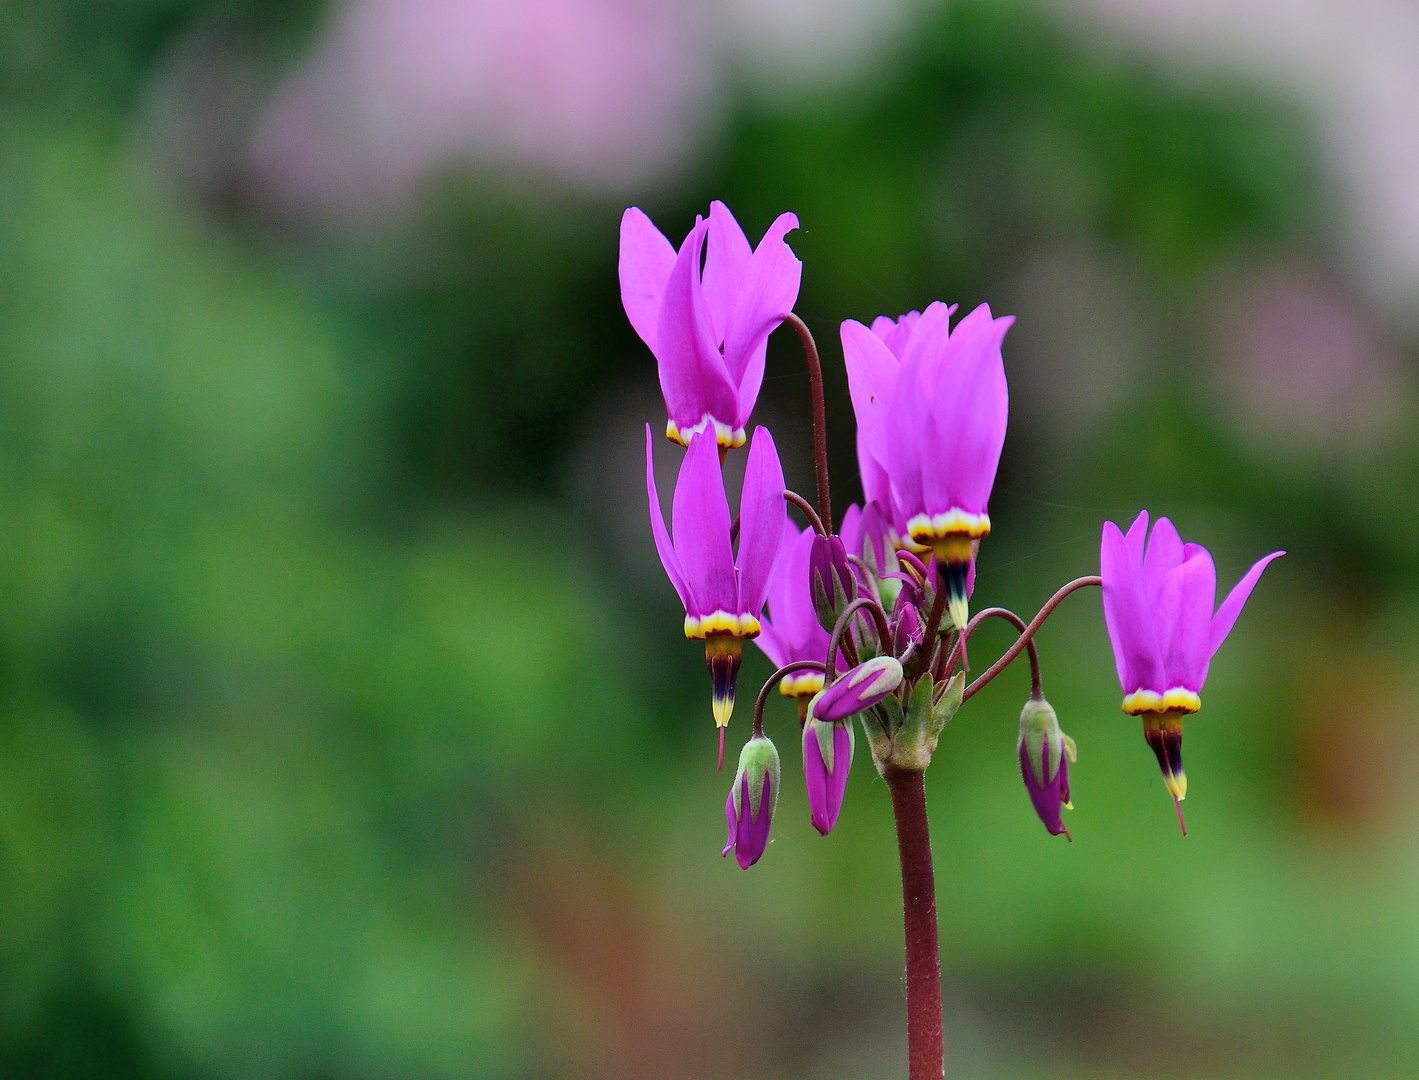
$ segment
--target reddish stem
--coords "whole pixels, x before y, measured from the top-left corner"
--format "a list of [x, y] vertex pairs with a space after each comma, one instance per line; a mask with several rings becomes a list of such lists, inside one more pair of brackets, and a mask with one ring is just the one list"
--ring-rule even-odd
[[809, 370], [812, 400], [816, 478], [820, 517], [827, 534], [832, 534], [833, 526], [828, 471], [825, 403], [820, 358], [813, 337], [803, 320], [791, 312], [784, 320], [797, 332], [804, 350]]
[[1042, 607], [1012, 646], [989, 668], [963, 691], [962, 701], [967, 700], [991, 681], [1031, 643], [1035, 634], [1053, 611], [1067, 596], [1081, 588], [1101, 585], [1101, 577], [1096, 575], [1078, 578], [1061, 587]]
[[938, 933], [934, 878], [926, 804], [923, 772], [889, 768], [885, 777], [891, 796], [898, 838], [902, 876], [906, 963], [906, 988], [908, 1024], [909, 1080], [944, 1080], [944, 1053]]

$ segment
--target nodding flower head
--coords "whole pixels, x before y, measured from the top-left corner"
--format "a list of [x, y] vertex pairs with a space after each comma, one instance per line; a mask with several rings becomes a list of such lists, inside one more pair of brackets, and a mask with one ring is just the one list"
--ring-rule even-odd
[[750, 448], [741, 498], [737, 556], [731, 542], [731, 523], [714, 436], [706, 432], [694, 437], [682, 463], [672, 503], [673, 543], [664, 522], [653, 472], [653, 436], [646, 425], [647, 485], [652, 531], [661, 561], [685, 608], [685, 637], [703, 639], [713, 682], [713, 713], [720, 732], [720, 755], [722, 764], [723, 730], [730, 720], [743, 639], [756, 637], [761, 631], [760, 616], [784, 535], [786, 520], [783, 475], [771, 435], [764, 427], [757, 428]]
[[1232, 628], [1266, 566], [1285, 552], [1274, 552], [1255, 563], [1214, 613], [1216, 573], [1208, 550], [1196, 544], [1184, 544], [1169, 519], [1159, 519], [1148, 536], [1148, 513], [1139, 514], [1126, 535], [1112, 521], [1104, 524], [1101, 548], [1101, 573], [1104, 613], [1123, 693], [1123, 711], [1144, 717], [1145, 736], [1156, 753], [1169, 792], [1179, 803], [1187, 792], [1181, 757], [1182, 717], [1201, 708], [1200, 695], [1211, 661]]
[[[913, 322], [904, 317], [891, 332], [883, 326], [877, 334], [852, 319], [842, 324], [841, 334], [855, 414], [867, 455], [883, 467], [909, 539], [934, 551], [947, 590], [952, 623], [962, 630], [968, 618], [967, 576], [976, 545], [991, 530], [987, 506], [1005, 436], [1009, 400], [1000, 346], [1013, 318], [994, 318], [983, 304], [949, 329], [950, 307], [936, 302]], [[898, 352], [884, 338], [894, 339]]]
[[1022, 777], [1035, 811], [1051, 835], [1064, 835], [1073, 842], [1062, 820], [1062, 808], [1072, 809], [1067, 767], [1078, 757], [1074, 741], [1060, 730], [1056, 713], [1046, 700], [1031, 698], [1022, 710], [1018, 748]]
[[[819, 624], [810, 592], [810, 562], [816, 536], [811, 528], [800, 532], [791, 521], [786, 521], [781, 553], [770, 581], [766, 613], [761, 619], [762, 633], [753, 641], [777, 668], [802, 660], [825, 661], [831, 635]], [[806, 719], [808, 702], [823, 686], [824, 677], [822, 671], [802, 670], [785, 675], [779, 682], [780, 694], [797, 699], [801, 723]]]
[[729, 836], [721, 855], [727, 856], [732, 849], [741, 868], [747, 869], [759, 860], [766, 847], [780, 787], [781, 767], [777, 751], [772, 741], [757, 733], [745, 745], [741, 753], [738, 769], [725, 808]]
[[666, 436], [687, 446], [697, 432], [708, 431], [723, 448], [744, 445], [747, 424], [763, 380], [767, 337], [794, 308], [802, 267], [783, 237], [799, 225], [793, 213], [780, 215], [753, 251], [727, 206], [717, 201], [711, 204], [709, 220], [699, 218], [677, 252], [639, 208], [626, 209], [621, 222], [619, 272], [623, 304], [630, 322], [656, 358], [668, 415]]

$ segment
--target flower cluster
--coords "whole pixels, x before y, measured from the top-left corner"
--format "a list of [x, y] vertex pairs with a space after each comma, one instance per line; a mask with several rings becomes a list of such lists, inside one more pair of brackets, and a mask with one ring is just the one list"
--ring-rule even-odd
[[[864, 503], [848, 507], [833, 533], [816, 348], [793, 312], [802, 268], [784, 238], [798, 223], [793, 214], [781, 215], [754, 249], [724, 204], [715, 201], [676, 250], [638, 208], [627, 209], [621, 225], [620, 279], [626, 315], [657, 361], [667, 412], [666, 436], [685, 447], [666, 528], [652, 466], [652, 431], [646, 427], [647, 485], [652, 532], [661, 561], [685, 608], [684, 634], [704, 642], [721, 761], [745, 639], [752, 640], [778, 668], [757, 699], [752, 737], [745, 745], [726, 805], [729, 851], [747, 869], [765, 852], [781, 781], [780, 756], [763, 731], [762, 709], [773, 687], [797, 702], [811, 822], [825, 836], [838, 821], [855, 747], [856, 716], [881, 775], [925, 770], [943, 729], [961, 704], [1028, 648], [1035, 686], [1021, 716], [1018, 749], [1022, 778], [1034, 809], [1051, 834], [1069, 836], [1060, 811], [1071, 807], [1069, 769], [1077, 750], [1042, 693], [1033, 635], [1058, 602], [1079, 587], [1099, 585], [1127, 713], [1139, 715], [1175, 803], [1186, 795], [1181, 758], [1182, 716], [1197, 711], [1209, 664], [1274, 553], [1254, 565], [1214, 614], [1215, 573], [1210, 555], [1160, 518], [1148, 539], [1146, 511], [1124, 535], [1112, 522], [1104, 525], [1099, 574], [1064, 585], [1029, 624], [1004, 608], [969, 611], [978, 549], [990, 532], [989, 502], [1006, 433], [1009, 398], [1002, 349], [1012, 317], [995, 317], [984, 303], [951, 325], [956, 308], [939, 302], [899, 317], [841, 324], [841, 341], [854, 414]], [[819, 508], [787, 489], [773, 439], [763, 426], [753, 431], [737, 518], [731, 516], [721, 471], [725, 454], [743, 446], [763, 377], [767, 336], [788, 320], [806, 341], [815, 396]], [[989, 669], [967, 686], [967, 641], [982, 618], [1003, 617], [1020, 629], [1020, 639]], [[802, 531], [788, 518], [788, 502], [800, 507], [809, 523]]]

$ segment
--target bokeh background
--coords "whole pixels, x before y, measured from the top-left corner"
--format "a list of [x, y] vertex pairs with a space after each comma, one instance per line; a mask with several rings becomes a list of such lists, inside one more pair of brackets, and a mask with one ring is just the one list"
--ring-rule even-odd
[[[1284, 546], [1212, 670], [1204, 711], [1187, 724], [1190, 829], [1184, 841], [1137, 722], [1123, 717], [1096, 593], [1070, 600], [1041, 635], [1046, 689], [1079, 746], [1071, 845], [1045, 834], [1022, 791], [1013, 744], [1028, 673], [1012, 669], [952, 722], [928, 778], [940, 897], [950, 1077], [1413, 1077], [1419, 1069], [1419, 801], [1415, 794], [1419, 601], [1419, 14], [1406, 0], [507, 0], [16, 0], [0, 5], [0, 1077], [122, 1080], [736, 1080], [900, 1077], [905, 1069], [899, 885], [887, 793], [861, 755], [838, 830], [823, 840], [808, 825], [792, 707], [774, 699], [767, 726], [785, 754], [785, 790], [768, 855], [747, 874], [719, 856], [727, 775], [715, 773], [707, 677], [649, 541], [642, 482], [643, 423], [663, 423], [653, 362], [619, 310], [616, 225], [626, 204], [642, 205], [676, 242], [717, 196], [756, 238], [781, 210], [800, 215], [801, 312], [824, 348], [837, 509], [860, 496], [836, 324], [949, 300], [1019, 316], [1005, 348], [1013, 411], [976, 598], [1030, 612], [1064, 579], [1096, 570], [1099, 525], [1150, 508], [1214, 551], [1224, 589], [1260, 554]], [[810, 488], [807, 382], [794, 340], [775, 334], [757, 420], [773, 427], [794, 485]], [[751, 648], [742, 679], [748, 697], [770, 668]], [[972, 643], [981, 660], [1010, 639], [988, 627]], [[661, 491], [673, 483], [676, 452], [662, 445]], [[749, 726], [742, 700], [729, 754]]]

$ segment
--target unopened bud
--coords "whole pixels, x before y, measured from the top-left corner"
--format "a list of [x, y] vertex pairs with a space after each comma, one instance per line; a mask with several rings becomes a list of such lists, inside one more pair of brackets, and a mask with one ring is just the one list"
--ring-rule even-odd
[[846, 548], [838, 536], [815, 536], [810, 553], [809, 572], [810, 592], [815, 612], [819, 622], [830, 634], [835, 628], [838, 618], [849, 603], [857, 598], [858, 588], [856, 576], [847, 558]]
[[1062, 819], [1062, 808], [1072, 809], [1068, 777], [1068, 764], [1076, 760], [1077, 752], [1073, 740], [1061, 731], [1055, 711], [1046, 700], [1033, 698], [1026, 703], [1021, 715], [1018, 749], [1023, 780], [1036, 813], [1052, 835], [1063, 834], [1072, 841]]
[[892, 651], [898, 656], [903, 655], [911, 644], [922, 642], [924, 630], [916, 607], [910, 602], [903, 603], [899, 600], [892, 625]]
[[851, 669], [817, 694], [809, 706], [810, 719], [828, 722], [843, 720], [855, 713], [871, 707], [890, 695], [902, 683], [903, 673], [900, 663], [891, 656], [878, 656]]
[[766, 847], [780, 787], [781, 769], [779, 755], [772, 741], [762, 735], [755, 735], [743, 747], [736, 776], [725, 807], [729, 835], [721, 855], [727, 856], [732, 849], [741, 868], [746, 869], [758, 861]]
[[827, 722], [811, 718], [803, 729], [803, 763], [812, 824], [825, 837], [834, 827], [840, 812], [854, 749], [855, 739], [851, 721]]

